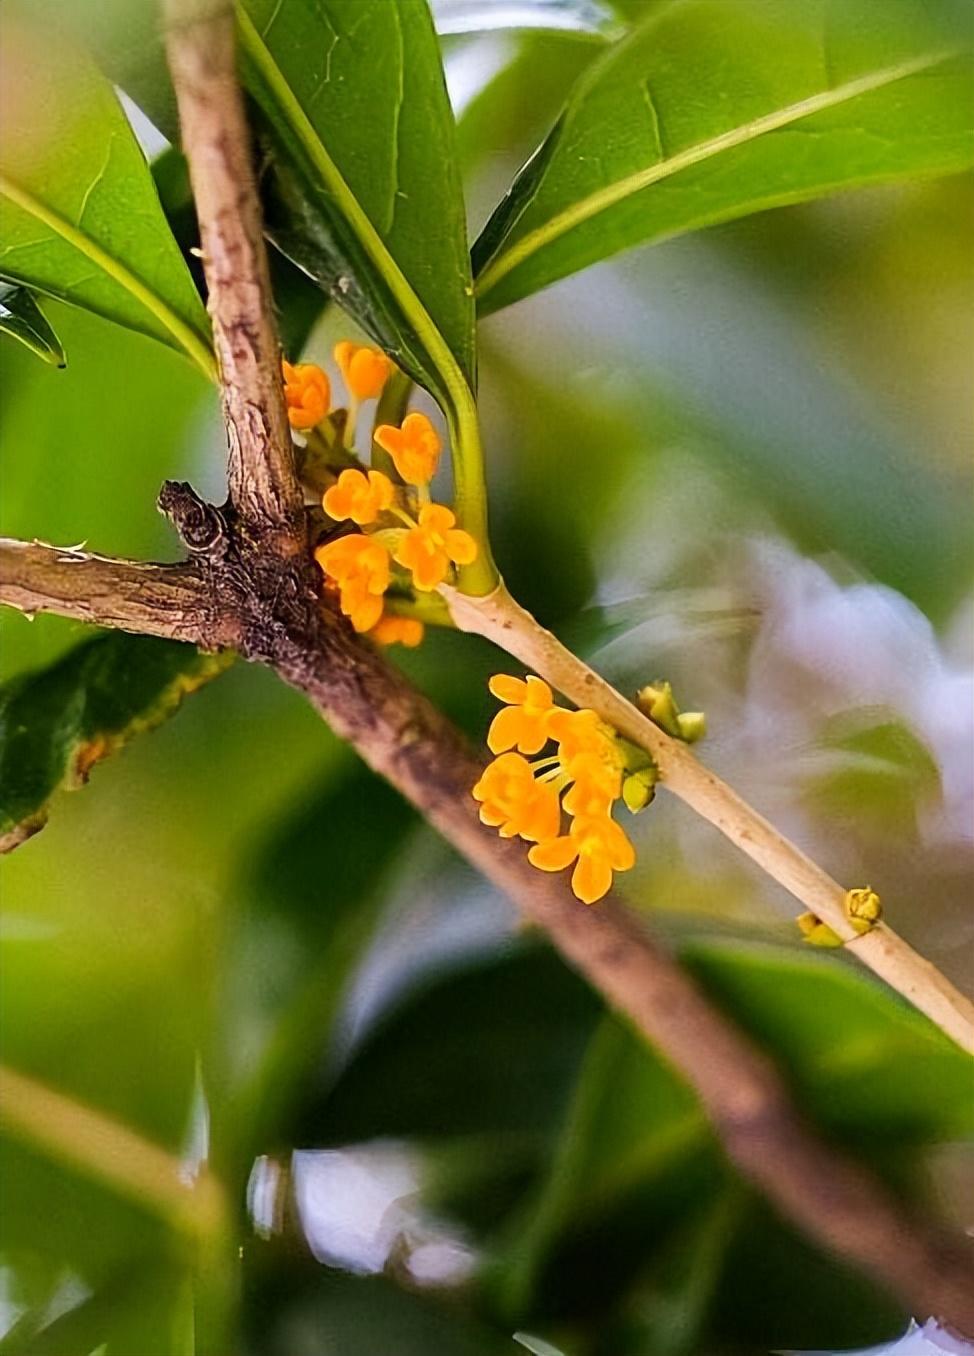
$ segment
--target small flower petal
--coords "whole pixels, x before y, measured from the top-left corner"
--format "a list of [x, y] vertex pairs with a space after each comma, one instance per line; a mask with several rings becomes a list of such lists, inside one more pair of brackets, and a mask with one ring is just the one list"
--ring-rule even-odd
[[525, 700], [528, 690], [526, 681], [517, 677], [501, 674], [491, 676], [488, 683], [489, 691], [500, 700], [508, 704], [519, 705]]
[[612, 870], [603, 857], [581, 854], [573, 872], [571, 882], [573, 892], [580, 901], [587, 904], [594, 904], [607, 893], [612, 883]]
[[574, 861], [578, 852], [577, 846], [569, 836], [562, 836], [538, 843], [529, 850], [528, 857], [531, 864], [537, 868], [549, 872], [556, 872], [562, 870]]
[[422, 622], [415, 618], [398, 616], [386, 612], [372, 629], [370, 633], [371, 638], [383, 645], [401, 644], [407, 648], [416, 648], [422, 641], [424, 634], [424, 627]]
[[333, 351], [335, 359], [350, 394], [359, 401], [379, 397], [392, 369], [392, 365], [386, 355], [379, 350], [368, 346], [360, 346], [348, 341], [337, 343]]
[[314, 363], [292, 365], [284, 360], [282, 364], [285, 397], [289, 422], [292, 428], [301, 431], [307, 431], [316, 426], [327, 414], [330, 407], [330, 384], [327, 374]]
[[401, 426], [381, 425], [374, 430], [374, 439], [392, 458], [399, 476], [407, 483], [416, 486], [427, 485], [436, 471], [441, 448], [439, 436], [428, 417], [420, 412], [415, 412], [406, 416]]
[[[488, 748], [496, 755], [518, 746], [522, 728], [522, 715], [519, 707], [505, 707], [495, 715], [488, 730], [487, 741]], [[522, 750], [520, 752], [536, 752], [537, 750]]]

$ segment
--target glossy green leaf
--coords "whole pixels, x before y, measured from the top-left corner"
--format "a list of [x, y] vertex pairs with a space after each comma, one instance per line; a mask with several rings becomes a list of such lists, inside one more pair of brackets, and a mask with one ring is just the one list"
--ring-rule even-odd
[[186, 352], [209, 377], [214, 371], [206, 313], [160, 208], [146, 163], [112, 88], [81, 50], [50, 39], [44, 31], [5, 11], [0, 64], [0, 276], [64, 300]]
[[[219, 1117], [220, 1133], [233, 1141], [230, 1151], [244, 1174], [267, 1143], [299, 1141], [289, 1124], [302, 1090], [327, 1051], [348, 981], [373, 936], [387, 898], [386, 886], [417, 822], [414, 813], [402, 798], [361, 764], [347, 759], [320, 789], [312, 789], [298, 809], [274, 828], [251, 861], [247, 861], [232, 895], [238, 900], [236, 925], [223, 954], [225, 986], [221, 1025], [226, 1032], [228, 1112]], [[242, 1059], [234, 1044], [241, 1028], [252, 1032]]]
[[641, 1356], [693, 1356], [701, 1350], [706, 1324], [714, 1295], [739, 1219], [740, 1191], [732, 1184], [717, 1193], [673, 1231], [661, 1255], [654, 1260], [644, 1279], [637, 1283], [621, 1324], [620, 1350], [635, 1351]]
[[272, 162], [265, 181], [268, 233], [283, 252], [314, 278], [418, 381], [440, 394], [475, 379], [474, 308], [452, 114], [447, 99], [437, 41], [427, 6], [406, 0], [298, 0], [283, 6], [272, 0], [246, 0], [237, 9], [245, 80], [257, 107]]
[[370, 1033], [347, 1070], [321, 1102], [308, 1107], [307, 1131], [314, 1125], [335, 1145], [375, 1136], [443, 1137], [462, 1134], [492, 1133], [545, 1135], [561, 1112], [598, 1010], [598, 1002], [554, 954], [520, 950], [503, 959], [470, 964], [408, 997]]
[[969, 10], [948, 0], [891, 0], [878, 24], [875, 0], [676, 0], [658, 10], [629, 38], [609, 51], [582, 79], [558, 123], [499, 205], [473, 250], [481, 312], [496, 310], [620, 250], [760, 210], [867, 183], [958, 171], [972, 162]]
[[616, 37], [623, 31], [616, 15], [597, 0], [432, 0], [433, 16], [437, 31], [442, 35], [511, 29], [550, 31], [568, 34], [578, 37], [606, 40]]
[[43, 826], [55, 791], [80, 787], [96, 763], [117, 750], [137, 734], [154, 728], [176, 710], [185, 696], [221, 672], [229, 661], [227, 655], [207, 655], [180, 643], [119, 634], [104, 636], [78, 647], [52, 667], [14, 679], [0, 687], [0, 851], [10, 851]]
[[[703, 1111], [687, 1085], [628, 1028], [607, 1016], [595, 1032], [580, 1070], [573, 1099], [537, 1193], [529, 1197], [509, 1229], [510, 1242], [494, 1283], [503, 1311], [522, 1323], [535, 1311], [573, 1314], [583, 1277], [596, 1267], [614, 1277], [619, 1291], [632, 1287], [632, 1327], [685, 1285], [684, 1308], [692, 1291], [703, 1323], [725, 1248], [734, 1248], [738, 1227], [757, 1227], [735, 1211], [700, 1239], [700, 1266], [681, 1272], [674, 1260], [688, 1251], [675, 1245], [690, 1216], [728, 1189], [727, 1170]], [[781, 947], [698, 940], [683, 944], [680, 954], [712, 998], [776, 1057], [806, 1113], [829, 1134], [881, 1169], [890, 1164], [900, 1182], [918, 1146], [968, 1137], [974, 1132], [969, 1060], [928, 1023], [875, 984], [832, 960]], [[804, 1252], [788, 1232], [787, 1258], [769, 1305], [783, 1302], [795, 1280], [791, 1262]], [[670, 1350], [699, 1350], [680, 1323], [673, 1322]], [[841, 1271], [832, 1271], [837, 1315], [845, 1301]], [[621, 1339], [612, 1350], [642, 1352], [646, 1343], [627, 1346]], [[860, 1296], [860, 1282], [849, 1277], [849, 1295]]]
[[28, 289], [14, 284], [0, 283], [0, 332], [5, 333], [16, 339], [44, 361], [58, 367], [66, 366], [65, 355], [57, 336], [45, 317]]
[[564, 1352], [546, 1340], [526, 1332], [516, 1332], [513, 1336], [515, 1341], [535, 1356], [565, 1356]]

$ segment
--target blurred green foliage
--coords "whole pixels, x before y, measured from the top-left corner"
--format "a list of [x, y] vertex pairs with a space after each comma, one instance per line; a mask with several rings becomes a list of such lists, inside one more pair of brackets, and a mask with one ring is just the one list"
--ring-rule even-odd
[[[508, 909], [336, 741], [298, 696], [240, 664], [192, 697], [176, 719], [94, 771], [87, 792], [56, 801], [48, 828], [3, 862], [0, 1011], [6, 1063], [138, 1132], [195, 1171], [207, 1156], [230, 1200], [231, 1230], [200, 1245], [70, 1163], [3, 1135], [2, 1354], [169, 1356], [236, 1350], [267, 1356], [477, 1356], [514, 1351], [518, 1327], [572, 1356], [652, 1356], [867, 1344], [896, 1334], [907, 1317], [873, 1287], [802, 1241], [732, 1175], [688, 1089], [533, 938], [515, 937]], [[968, 179], [957, 177], [784, 209], [604, 265], [481, 326], [481, 386], [495, 552], [513, 592], [627, 690], [662, 675], [712, 719], [706, 755], [841, 876], [874, 879], [898, 928], [963, 978], [972, 862], [962, 767], [970, 641], [956, 615], [971, 586], [972, 549], [965, 523], [971, 417], [965, 355], [974, 343]], [[839, 959], [801, 951], [781, 896], [663, 797], [640, 822], [642, 856], [625, 892], [664, 931], [713, 998], [778, 1056], [807, 1115], [925, 1209], [953, 1216], [930, 1147], [960, 1142], [961, 1173], [972, 1174], [970, 1067], [920, 1020]], [[222, 447], [215, 393], [182, 357], [146, 339], [54, 302], [48, 314], [70, 360], [59, 372], [2, 335], [3, 533], [141, 557], [173, 557], [177, 546], [153, 503], [166, 476], [220, 498]], [[447, 54], [472, 57], [459, 138], [467, 201], [476, 226], [552, 123], [571, 85], [605, 47], [592, 36], [509, 30], [449, 38]], [[302, 1187], [301, 1163], [348, 1152], [410, 1156], [415, 1187], [387, 1204], [384, 1226], [342, 1215]], [[495, 656], [474, 639], [437, 632], [402, 667], [479, 742]], [[152, 36], [115, 0], [90, 11], [96, 47], [131, 65], [160, 125], [172, 124]], [[0, 615], [4, 678], [60, 661], [86, 633], [73, 623]], [[305, 278], [288, 272], [276, 292], [295, 357], [319, 306]], [[194, 235], [177, 156], [157, 176], [185, 256]], [[330, 310], [311, 332], [307, 350], [322, 361], [349, 324]], [[371, 1229], [386, 1239], [375, 1275], [355, 1275]], [[613, 0], [623, 20], [643, 20], [662, 5]], [[313, 1240], [331, 1231], [334, 1252], [320, 1261]]]

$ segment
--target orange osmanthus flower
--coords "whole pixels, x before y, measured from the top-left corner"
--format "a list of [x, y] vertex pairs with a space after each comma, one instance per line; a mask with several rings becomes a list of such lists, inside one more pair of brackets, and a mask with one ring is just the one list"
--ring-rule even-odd
[[370, 638], [383, 645], [400, 644], [408, 648], [416, 648], [422, 642], [425, 627], [418, 619], [385, 612], [369, 633]]
[[488, 748], [496, 755], [516, 747], [523, 754], [537, 754], [548, 741], [547, 719], [553, 708], [552, 690], [544, 681], [531, 674], [524, 680], [500, 673], [489, 680], [489, 689], [493, 695], [507, 704], [493, 719], [487, 737]]
[[[619, 765], [593, 752], [581, 752], [564, 765], [565, 773], [571, 780], [573, 784], [563, 797], [564, 808], [573, 816], [589, 817], [609, 814], [613, 803], [622, 793], [622, 771]], [[614, 754], [614, 749], [607, 749], [607, 753]]]
[[385, 547], [361, 533], [343, 537], [318, 547], [315, 552], [315, 559], [328, 578], [334, 580], [339, 586], [341, 611], [350, 619], [355, 630], [360, 633], [371, 630], [379, 621], [383, 610], [383, 595], [390, 582], [390, 565], [389, 554]]
[[418, 590], [428, 592], [433, 590], [446, 579], [451, 564], [462, 565], [471, 563], [477, 556], [477, 544], [470, 534], [455, 527], [455, 514], [443, 505], [427, 504], [420, 509], [418, 524], [407, 531], [395, 555], [395, 560], [411, 571], [413, 585]]
[[[507, 704], [491, 724], [487, 743], [496, 756], [472, 791], [481, 804], [480, 819], [506, 836], [517, 834], [535, 842], [528, 854], [531, 864], [543, 870], [557, 872], [575, 863], [571, 882], [574, 895], [587, 905], [601, 899], [611, 887], [613, 872], [632, 868], [636, 853], [622, 829], [611, 817], [612, 807], [621, 795], [628, 761], [615, 731], [591, 709], [568, 710], [555, 706], [550, 686], [532, 674], [523, 679], [501, 674], [492, 676], [489, 685], [492, 694]], [[530, 762], [522, 755], [542, 753], [551, 740], [557, 751]], [[560, 833], [562, 808], [573, 818], [567, 834]]]
[[538, 843], [555, 837], [559, 833], [561, 818], [558, 796], [552, 785], [535, 780], [531, 765], [518, 753], [506, 752], [489, 764], [473, 789], [473, 797], [481, 802], [480, 818], [483, 823], [498, 828], [501, 837], [519, 836]]
[[392, 481], [380, 471], [370, 470], [366, 473], [356, 469], [350, 468], [342, 471], [336, 483], [325, 492], [322, 501], [323, 508], [329, 516], [339, 521], [349, 519], [360, 525], [372, 524], [380, 514], [389, 509], [393, 501], [394, 489]]
[[539, 842], [529, 850], [529, 861], [539, 869], [552, 872], [560, 871], [576, 861], [571, 882], [573, 893], [584, 903], [591, 904], [602, 898], [611, 887], [613, 872], [630, 869], [635, 864], [635, 851], [621, 827], [607, 815], [574, 817], [568, 835]]
[[392, 458], [397, 471], [405, 483], [415, 486], [425, 486], [432, 478], [436, 470], [441, 448], [440, 436], [426, 415], [418, 411], [406, 416], [401, 426], [381, 425], [374, 430], [374, 439]]
[[615, 732], [601, 720], [593, 710], [585, 709], [572, 711], [554, 707], [546, 719], [547, 735], [558, 743], [561, 760], [565, 765], [582, 753], [591, 753], [601, 756], [605, 755], [607, 745], [611, 747], [615, 738]]
[[284, 387], [288, 418], [291, 428], [300, 431], [308, 431], [323, 420], [330, 408], [330, 385], [328, 376], [319, 366], [310, 363], [293, 365], [284, 360], [282, 364], [284, 379]]
[[333, 354], [350, 395], [359, 400], [378, 398], [392, 370], [392, 363], [380, 350], [370, 347], [357, 345], [349, 341], [341, 341], [334, 347]]

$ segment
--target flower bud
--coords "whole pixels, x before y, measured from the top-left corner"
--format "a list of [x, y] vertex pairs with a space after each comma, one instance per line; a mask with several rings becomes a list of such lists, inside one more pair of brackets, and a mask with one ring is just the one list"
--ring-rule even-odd
[[677, 715], [677, 724], [679, 731], [679, 737], [685, 742], [689, 744], [697, 742], [705, 736], [707, 726], [706, 717], [703, 712], [690, 712]]
[[836, 948], [843, 946], [843, 941], [833, 929], [823, 922], [812, 912], [807, 912], [798, 916], [796, 921], [806, 943], [814, 946], [828, 948]]

